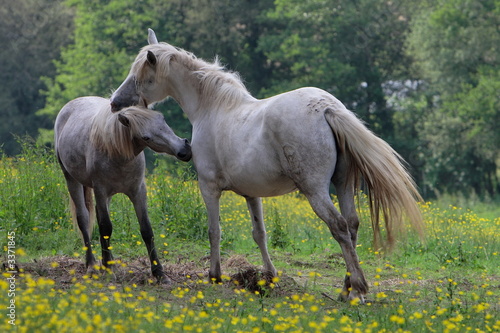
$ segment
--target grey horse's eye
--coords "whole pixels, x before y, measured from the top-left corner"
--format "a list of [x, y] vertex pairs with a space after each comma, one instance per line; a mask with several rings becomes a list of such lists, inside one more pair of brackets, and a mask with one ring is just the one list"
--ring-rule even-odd
[[147, 141], [151, 140], [149, 139], [151, 138], [147, 136], [143, 136], [142, 139], [142, 140]]

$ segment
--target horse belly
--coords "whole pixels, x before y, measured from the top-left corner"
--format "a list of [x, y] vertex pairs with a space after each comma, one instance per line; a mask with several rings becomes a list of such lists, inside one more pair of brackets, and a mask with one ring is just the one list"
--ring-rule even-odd
[[238, 163], [230, 167], [226, 168], [225, 177], [229, 185], [229, 189], [239, 194], [252, 197], [271, 197], [285, 194], [297, 190], [296, 186], [292, 179], [288, 177], [278, 168], [267, 165], [264, 160], [254, 160], [253, 163]]
[[238, 172], [228, 177], [230, 185], [229, 189], [241, 195], [253, 197], [269, 197], [283, 195], [297, 190], [295, 183], [290, 178], [283, 175], [261, 174], [256, 173], [255, 170], [247, 170], [243, 169]]

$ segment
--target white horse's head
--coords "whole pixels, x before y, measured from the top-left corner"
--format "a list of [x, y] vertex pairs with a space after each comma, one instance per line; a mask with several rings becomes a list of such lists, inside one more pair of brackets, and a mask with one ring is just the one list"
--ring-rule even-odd
[[[156, 84], [157, 78], [158, 61], [153, 51], [148, 50], [146, 45], [141, 51], [136, 58], [126, 79], [113, 94], [111, 98], [111, 108], [113, 112], [120, 111], [123, 107], [138, 105], [146, 107], [149, 103], [162, 100], [168, 96], [155, 88], [159, 86]], [[150, 46], [159, 44], [155, 33], [152, 29], [148, 29], [148, 42]]]

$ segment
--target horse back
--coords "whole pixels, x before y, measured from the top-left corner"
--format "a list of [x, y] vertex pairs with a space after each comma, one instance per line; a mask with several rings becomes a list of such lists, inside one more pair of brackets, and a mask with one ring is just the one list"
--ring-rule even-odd
[[54, 131], [55, 129], [55, 137], [56, 151], [59, 142], [58, 142], [66, 127], [67, 135], [76, 134], [86, 131], [90, 131], [91, 119], [101, 108], [106, 106], [109, 102], [108, 100], [100, 97], [90, 96], [85, 97], [80, 97], [69, 102], [64, 106], [56, 117]]

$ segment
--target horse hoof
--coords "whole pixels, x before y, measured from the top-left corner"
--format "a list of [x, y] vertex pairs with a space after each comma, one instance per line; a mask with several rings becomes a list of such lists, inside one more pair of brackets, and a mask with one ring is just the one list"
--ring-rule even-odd
[[213, 284], [217, 284], [222, 283], [222, 280], [220, 276], [219, 277], [215, 276], [213, 276], [209, 274], [209, 282]]
[[339, 294], [338, 299], [338, 301], [345, 302], [355, 303], [360, 304], [365, 304], [365, 300], [363, 295], [357, 292], [353, 291], [349, 292], [343, 291]]
[[339, 292], [338, 301], [343, 302], [347, 302], [349, 299], [349, 292], [345, 291], [342, 291], [340, 294]]
[[96, 264], [90, 264], [92, 265], [88, 265], [86, 269], [86, 276], [87, 274], [90, 278], [93, 275], [99, 275], [101, 271], [102, 267], [100, 265]]
[[363, 295], [358, 295], [360, 296], [355, 296], [349, 297], [349, 301], [352, 305], [361, 304], [361, 305], [365, 304], [365, 300]]
[[157, 279], [157, 283], [160, 285], [168, 285], [172, 283], [172, 281], [167, 275], [163, 274], [161, 275], [156, 277]]

